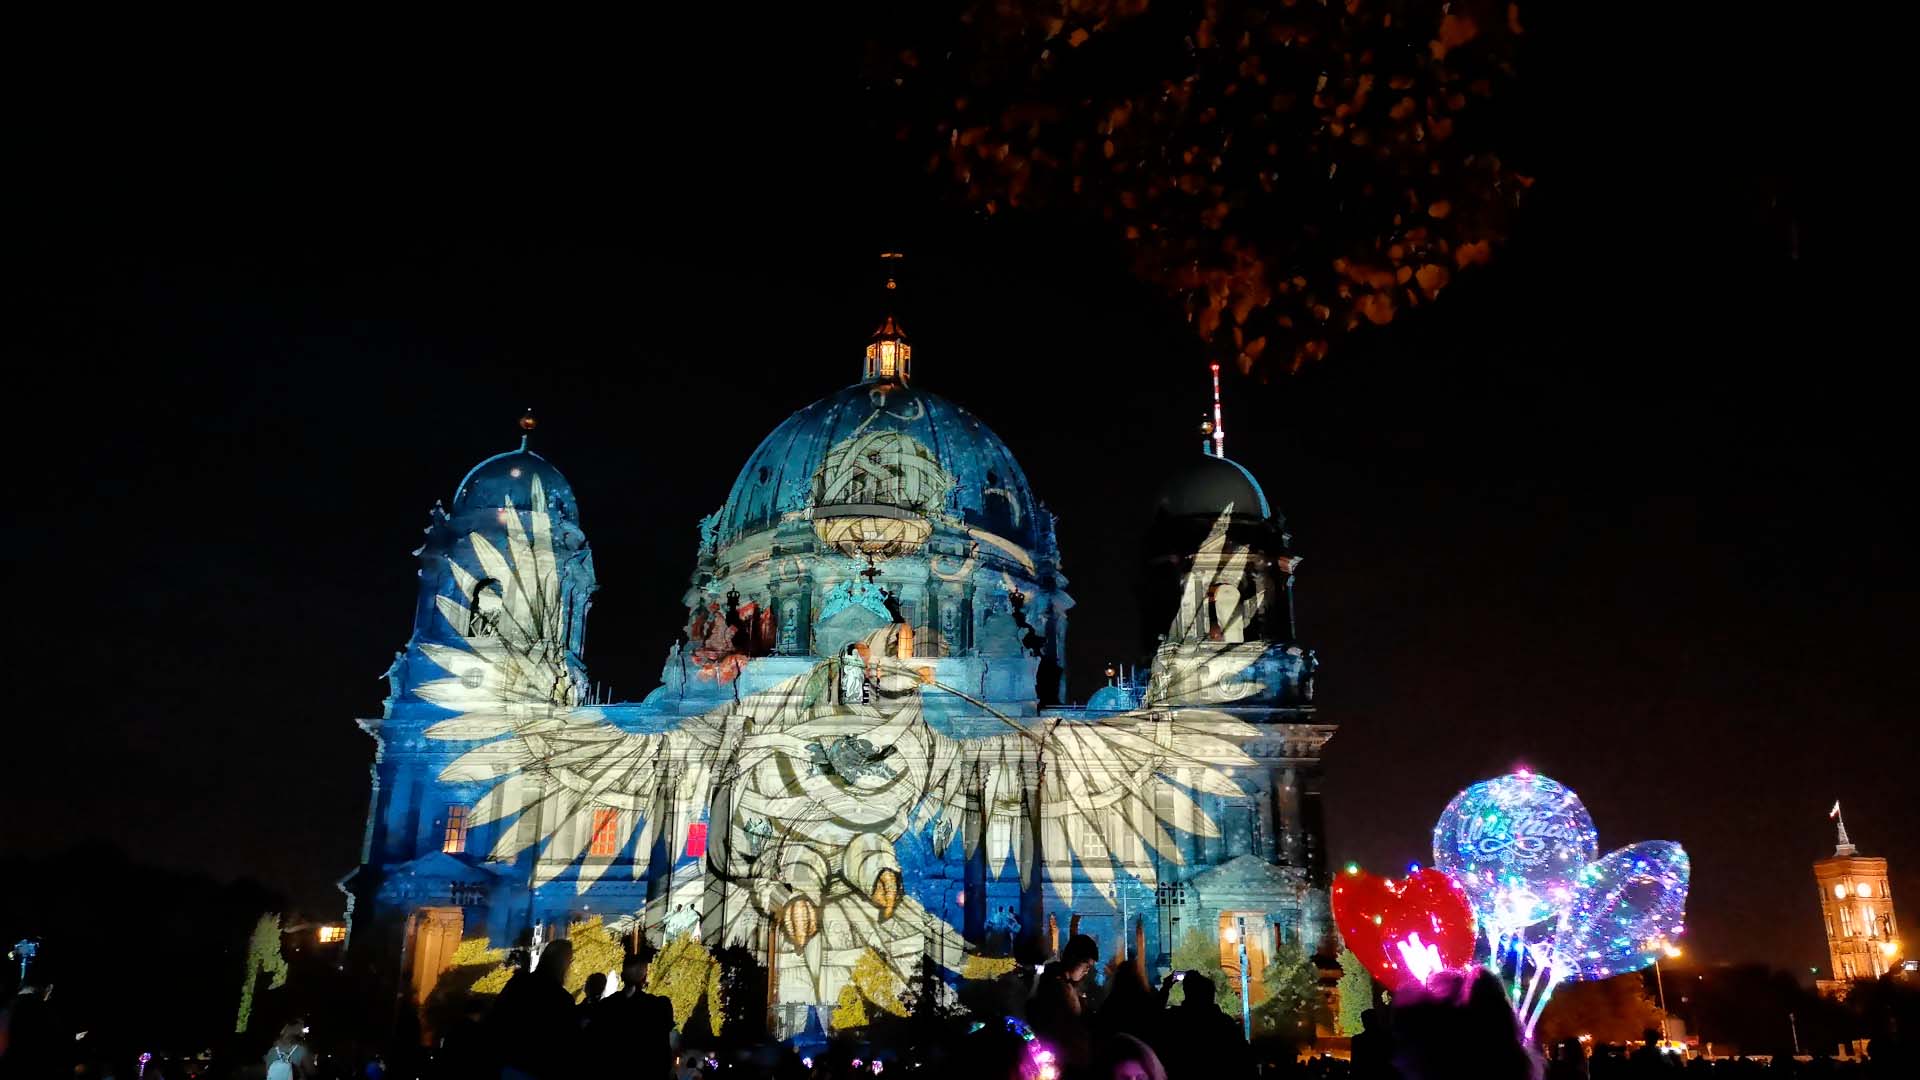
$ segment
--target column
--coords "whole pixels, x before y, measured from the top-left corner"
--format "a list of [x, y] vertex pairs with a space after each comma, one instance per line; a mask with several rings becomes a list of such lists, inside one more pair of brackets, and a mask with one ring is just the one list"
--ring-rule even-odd
[[1271, 863], [1280, 863], [1281, 846], [1277, 835], [1272, 775], [1270, 771], [1254, 780], [1256, 789], [1251, 798], [1255, 809], [1258, 837], [1256, 852], [1261, 858]]
[[1302, 849], [1300, 793], [1295, 769], [1291, 767], [1277, 767], [1269, 770], [1270, 805], [1276, 848], [1276, 861], [1282, 865], [1297, 866], [1302, 865], [1304, 853]]
[[963, 937], [977, 946], [985, 940], [988, 910], [987, 883], [988, 870], [987, 847], [989, 815], [983, 779], [977, 769], [969, 779], [966, 814], [962, 821], [968, 832], [963, 843], [971, 845], [966, 855], [963, 891]]

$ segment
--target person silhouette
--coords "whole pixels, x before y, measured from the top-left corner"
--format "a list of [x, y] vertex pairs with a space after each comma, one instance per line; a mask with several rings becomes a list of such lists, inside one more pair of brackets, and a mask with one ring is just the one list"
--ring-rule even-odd
[[583, 986], [582, 997], [575, 1009], [577, 1025], [583, 1029], [592, 1021], [595, 1006], [605, 995], [608, 979], [604, 972], [594, 972], [587, 976]]
[[1069, 940], [1057, 962], [1048, 965], [1042, 973], [1028, 1004], [1027, 1017], [1036, 1035], [1052, 1046], [1069, 1072], [1086, 1068], [1091, 1063], [1091, 1032], [1082, 986], [1100, 956], [1097, 942], [1087, 935], [1075, 935]]
[[1362, 1030], [1352, 1037], [1350, 1063], [1353, 1080], [1391, 1080], [1395, 1075], [1392, 1064], [1393, 1050], [1392, 1036], [1387, 1013], [1379, 1007], [1370, 1007], [1361, 1012]]
[[623, 1077], [664, 1080], [675, 1067], [673, 1043], [674, 1013], [669, 999], [646, 992], [651, 956], [645, 952], [629, 954], [623, 964], [619, 991], [597, 1002], [587, 1044], [590, 1067], [585, 1074], [595, 1077]]
[[1154, 1051], [1143, 1040], [1127, 1034], [1114, 1034], [1105, 1039], [1095, 1060], [1090, 1080], [1167, 1080], [1167, 1073]]
[[1443, 971], [1432, 976], [1425, 986], [1410, 986], [1397, 992], [1392, 1013], [1395, 1064], [1404, 1080], [1449, 1080], [1456, 1077], [1483, 1080], [1540, 1080], [1540, 1064], [1523, 1041], [1518, 1020], [1498, 978], [1482, 967], [1469, 972]]
[[1163, 1060], [1171, 1080], [1242, 1080], [1254, 1074], [1252, 1056], [1238, 1019], [1228, 1016], [1216, 1002], [1216, 985], [1210, 978], [1191, 969], [1181, 982], [1182, 1002], [1167, 1011], [1164, 1021], [1168, 1055]]
[[515, 974], [500, 994], [488, 1023], [502, 1061], [502, 1080], [543, 1080], [568, 1076], [578, 1033], [573, 997], [563, 986], [572, 957], [572, 943], [562, 938], [546, 944], [535, 967]]

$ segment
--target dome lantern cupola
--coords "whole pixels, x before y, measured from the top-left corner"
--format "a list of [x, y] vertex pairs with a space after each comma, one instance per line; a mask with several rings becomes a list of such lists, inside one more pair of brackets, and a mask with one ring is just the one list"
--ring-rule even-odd
[[[875, 332], [866, 350], [862, 383], [889, 381], [904, 386], [910, 379], [911, 349], [903, 329], [890, 311]], [[903, 256], [896, 252], [887, 252], [880, 256], [889, 269], [885, 287], [890, 295], [898, 288], [892, 270]]]
[[889, 381], [904, 385], [909, 381], [911, 361], [911, 347], [897, 320], [889, 314], [875, 332], [865, 354], [863, 382]]

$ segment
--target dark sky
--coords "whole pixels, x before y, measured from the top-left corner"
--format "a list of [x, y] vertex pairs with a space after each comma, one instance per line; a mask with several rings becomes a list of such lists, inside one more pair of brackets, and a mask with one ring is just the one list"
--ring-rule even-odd
[[[537, 444], [574, 482], [603, 585], [591, 633], [590, 673], [632, 699], [649, 689], [674, 630], [696, 534], [761, 436], [793, 409], [851, 380], [878, 308], [875, 252], [908, 250], [901, 312], [914, 336], [919, 382], [972, 408], [1007, 440], [1054, 511], [1078, 607], [1071, 632], [1076, 696], [1134, 642], [1133, 562], [1156, 478], [1194, 452], [1206, 361], [1172, 307], [1128, 277], [1121, 254], [1072, 219], [972, 215], [895, 158], [864, 122], [850, 39], [761, 51], [663, 32], [630, 57], [474, 57], [444, 78], [388, 87], [327, 64], [280, 73], [297, 91], [203, 70], [55, 93], [14, 142], [12, 411], [12, 670], [0, 851], [45, 851], [102, 839], [156, 864], [257, 878], [320, 910], [358, 856], [372, 743], [352, 723], [379, 710], [382, 671], [408, 634], [417, 532], [473, 462], [511, 445], [523, 406], [541, 415]], [[1696, 858], [1691, 920], [1697, 956], [1806, 968], [1826, 961], [1808, 863], [1832, 848], [1825, 809], [1842, 797], [1856, 842], [1893, 860], [1896, 896], [1920, 897], [1920, 837], [1912, 809], [1912, 527], [1905, 291], [1886, 217], [1894, 176], [1852, 129], [1814, 26], [1788, 36], [1768, 21], [1633, 26], [1538, 26], [1518, 165], [1541, 179], [1497, 263], [1460, 279], [1444, 301], [1294, 377], [1227, 382], [1229, 451], [1259, 475], [1306, 557], [1298, 588], [1301, 634], [1320, 649], [1323, 716], [1343, 726], [1326, 756], [1331, 850], [1384, 872], [1424, 857], [1430, 823], [1456, 789], [1524, 761], [1581, 791], [1608, 847], [1651, 837], [1681, 840]]]

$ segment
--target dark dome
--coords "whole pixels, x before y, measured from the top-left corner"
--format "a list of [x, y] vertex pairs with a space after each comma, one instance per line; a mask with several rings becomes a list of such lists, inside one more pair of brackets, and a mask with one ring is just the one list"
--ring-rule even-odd
[[868, 382], [847, 387], [797, 411], [776, 427], [750, 456], [719, 513], [716, 533], [721, 543], [774, 526], [788, 513], [804, 509], [812, 502], [814, 480], [833, 449], [859, 435], [892, 431], [914, 440], [953, 481], [943, 512], [1033, 550], [1046, 533], [1039, 520], [1041, 511], [1022, 469], [1001, 439], [969, 411], [929, 391], [885, 382]]
[[457, 519], [463, 512], [475, 509], [498, 510], [510, 499], [514, 506], [524, 510], [532, 507], [531, 483], [536, 476], [540, 479], [544, 498], [550, 508], [568, 517], [578, 519], [572, 488], [557, 468], [533, 451], [523, 448], [493, 456], [476, 465], [461, 482], [454, 497], [450, 513]]
[[1231, 504], [1235, 520], [1266, 520], [1274, 515], [1259, 484], [1248, 470], [1230, 459], [1204, 454], [1185, 465], [1163, 488], [1154, 504], [1158, 515], [1215, 519]]

